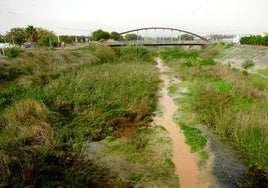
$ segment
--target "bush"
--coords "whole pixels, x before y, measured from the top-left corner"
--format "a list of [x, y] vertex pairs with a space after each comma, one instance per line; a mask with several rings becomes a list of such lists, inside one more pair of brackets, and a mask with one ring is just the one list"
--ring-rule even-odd
[[258, 45], [268, 45], [268, 36], [263, 37], [259, 35], [255, 36], [243, 37], [240, 39], [240, 43], [243, 44]]
[[99, 57], [100, 63], [106, 63], [113, 62], [115, 58], [115, 54], [114, 50], [110, 47], [102, 45], [97, 45], [95, 51], [93, 52], [96, 57], [97, 55], [98, 59]]
[[246, 60], [243, 64], [242, 62], [242, 68], [246, 69], [250, 68], [254, 66], [254, 62], [253, 62], [249, 60], [247, 62]]
[[139, 62], [150, 62], [152, 58], [152, 57], [148, 49], [143, 47], [137, 46], [127, 46], [129, 47], [124, 47], [116, 50], [117, 58], [118, 56], [119, 61], [126, 62], [131, 62], [139, 60]]
[[23, 52], [24, 51], [18, 48], [9, 48], [5, 50], [5, 55], [10, 58], [14, 58], [18, 56], [19, 54]]

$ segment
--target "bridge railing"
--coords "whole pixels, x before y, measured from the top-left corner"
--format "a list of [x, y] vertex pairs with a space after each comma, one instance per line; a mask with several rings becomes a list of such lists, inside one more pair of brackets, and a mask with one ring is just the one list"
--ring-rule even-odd
[[209, 44], [201, 40], [194, 40], [190, 41], [178, 40], [168, 40], [158, 39], [156, 40], [141, 40], [123, 41], [119, 41], [109, 40], [104, 42], [104, 44], [111, 46], [120, 46], [137, 45], [157, 46], [166, 45], [204, 45]]

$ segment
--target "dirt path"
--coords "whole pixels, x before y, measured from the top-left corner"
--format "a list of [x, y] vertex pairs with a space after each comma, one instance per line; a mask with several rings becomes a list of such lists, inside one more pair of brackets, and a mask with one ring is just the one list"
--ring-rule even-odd
[[173, 162], [175, 165], [176, 171], [179, 177], [180, 181], [180, 188], [199, 188], [218, 187], [215, 179], [210, 175], [210, 171], [211, 165], [206, 165], [209, 166], [205, 169], [200, 170], [197, 165], [198, 159], [197, 154], [193, 154], [190, 152], [190, 148], [185, 142], [185, 138], [183, 134], [179, 128], [173, 120], [173, 116], [175, 112], [178, 108], [174, 103], [172, 99], [168, 94], [169, 81], [168, 72], [168, 68], [164, 66], [161, 59], [157, 58], [156, 60], [161, 74], [161, 78], [164, 83], [162, 90], [162, 96], [159, 100], [160, 105], [164, 107], [164, 117], [155, 117], [155, 124], [164, 126], [169, 133], [171, 138], [173, 142]]

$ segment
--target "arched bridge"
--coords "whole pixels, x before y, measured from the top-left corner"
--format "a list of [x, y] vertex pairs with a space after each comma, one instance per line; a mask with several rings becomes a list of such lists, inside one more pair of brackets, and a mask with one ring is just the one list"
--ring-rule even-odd
[[142, 28], [134, 29], [119, 33], [120, 37], [119, 41], [108, 39], [103, 40], [102, 42], [108, 45], [113, 47], [118, 46], [134, 45], [155, 46], [164, 46], [187, 45], [191, 45], [189, 46], [197, 45], [201, 46], [208, 45], [210, 42], [205, 38], [199, 35], [185, 30], [173, 28], [165, 27], [144, 27], [146, 28]]

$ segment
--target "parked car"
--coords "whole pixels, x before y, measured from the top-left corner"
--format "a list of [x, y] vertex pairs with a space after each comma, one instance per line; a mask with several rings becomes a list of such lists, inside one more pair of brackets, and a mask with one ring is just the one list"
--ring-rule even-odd
[[22, 47], [23, 46], [25, 48], [31, 48], [31, 43], [23, 43]]

